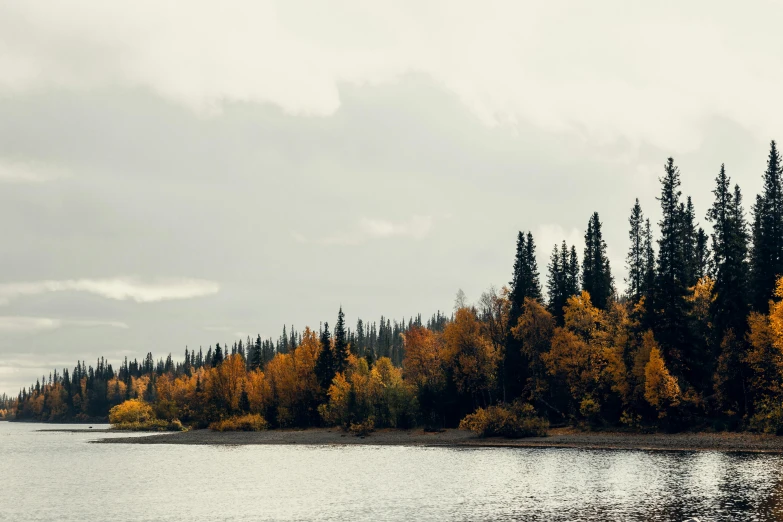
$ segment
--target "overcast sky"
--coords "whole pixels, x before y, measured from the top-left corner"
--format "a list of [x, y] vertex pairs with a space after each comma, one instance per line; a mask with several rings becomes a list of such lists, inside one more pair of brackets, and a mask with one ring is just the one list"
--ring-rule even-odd
[[14, 393], [54, 367], [73, 367], [77, 359], [154, 357], [251, 335], [278, 336], [284, 323], [301, 327], [334, 320], [341, 303], [350, 322], [450, 310], [459, 287], [474, 301], [486, 287], [509, 282], [517, 230], [532, 230], [538, 243], [541, 278], [551, 246], [565, 238], [579, 249], [590, 212], [600, 212], [616, 280], [623, 287], [628, 215], [637, 196], [647, 216], [659, 220], [657, 179], [669, 154], [681, 168], [684, 193], [692, 195], [702, 225], [720, 163], [743, 189], [748, 208], [760, 186], [770, 139], [783, 139], [783, 8], [776, 2], [496, 2], [359, 1], [127, 2], [25, 0], [0, 4], [0, 392]]

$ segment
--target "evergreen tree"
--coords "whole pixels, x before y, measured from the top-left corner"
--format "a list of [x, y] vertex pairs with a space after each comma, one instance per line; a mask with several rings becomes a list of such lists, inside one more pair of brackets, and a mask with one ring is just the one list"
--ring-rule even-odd
[[747, 290], [749, 271], [747, 255], [748, 235], [742, 205], [742, 198], [739, 186], [735, 186], [732, 192], [730, 185], [730, 179], [723, 164], [716, 179], [716, 186], [713, 192], [715, 200], [707, 215], [707, 220], [713, 223], [712, 246], [715, 270], [714, 299], [711, 312], [716, 337], [714, 340], [715, 346], [720, 344], [727, 330], [732, 329], [736, 339], [743, 339], [747, 327], [746, 320], [749, 310], [749, 301]]
[[628, 272], [628, 277], [626, 280], [627, 288], [627, 295], [632, 302], [638, 302], [641, 298], [644, 292], [645, 280], [645, 238], [644, 219], [642, 210], [637, 197], [629, 218], [630, 231], [629, 229], [629, 239], [631, 244], [626, 259], [626, 265]]
[[682, 350], [689, 345], [690, 338], [687, 319], [689, 315], [688, 301], [684, 298], [688, 295], [688, 271], [685, 255], [683, 225], [683, 208], [680, 202], [681, 191], [679, 189], [681, 183], [679, 169], [674, 165], [673, 158], [668, 158], [664, 175], [661, 179], [661, 195], [658, 199], [661, 203], [662, 217], [659, 223], [661, 236], [658, 241], [659, 247], [653, 298], [654, 317], [656, 337], [664, 353], [664, 359], [675, 375], [682, 375], [684, 367]]
[[606, 309], [609, 301], [613, 295], [613, 280], [609, 262], [606, 252], [606, 244], [602, 237], [601, 224], [598, 213], [596, 211], [590, 218], [585, 236], [585, 247], [582, 268], [582, 288], [590, 294], [592, 303], [600, 309]]
[[212, 366], [215, 367], [219, 366], [223, 362], [224, 358], [222, 349], [219, 343], [216, 343], [214, 352], [212, 358]]
[[344, 316], [341, 305], [340, 307], [337, 320], [334, 331], [334, 368], [335, 372], [343, 372], [346, 370], [348, 363], [349, 349], [347, 339]]
[[[509, 326], [515, 327], [524, 310], [524, 303], [525, 297], [541, 301], [541, 292], [535, 252], [535, 245], [531, 231], [524, 235], [520, 230], [517, 240], [517, 245], [509, 296], [510, 301]], [[510, 333], [510, 327], [502, 366], [500, 370], [504, 400], [509, 400], [518, 397], [522, 392], [524, 386], [526, 370], [521, 352], [520, 342]]]
[[320, 340], [321, 342], [321, 348], [316, 362], [315, 373], [322, 388], [326, 390], [330, 386], [335, 375], [335, 367], [328, 322], [323, 323]]
[[753, 208], [754, 219], [753, 230], [752, 274], [753, 280], [753, 308], [763, 313], [767, 311], [777, 277], [783, 274], [783, 188], [781, 179], [783, 175], [783, 162], [777, 149], [775, 141], [771, 141], [767, 164], [767, 168], [763, 176], [763, 193], [759, 195]]
[[563, 308], [566, 304], [568, 298], [578, 293], [578, 263], [575, 250], [573, 246], [570, 252], [564, 240], [560, 247], [554, 246], [548, 267], [547, 293], [549, 310], [556, 319], [559, 325], [563, 325]]

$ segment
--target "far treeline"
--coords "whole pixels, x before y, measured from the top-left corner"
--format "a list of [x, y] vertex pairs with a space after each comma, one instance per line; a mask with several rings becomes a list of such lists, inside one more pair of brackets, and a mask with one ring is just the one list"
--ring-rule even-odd
[[733, 185], [724, 165], [717, 169], [711, 207], [702, 216], [712, 230], [701, 229], [693, 202], [680, 193], [680, 172], [670, 157], [662, 172], [657, 240], [637, 199], [630, 211], [626, 288], [620, 293], [611, 272], [598, 212], [589, 216], [581, 257], [575, 245], [555, 244], [547, 269], [545, 294], [540, 281], [533, 234], [519, 232], [510, 286], [486, 291], [475, 305], [466, 303], [460, 291], [452, 316], [437, 314], [425, 324], [420, 317], [392, 325], [387, 319], [369, 327], [360, 321], [353, 332], [346, 327], [341, 309], [332, 332], [326, 322], [319, 329], [285, 333], [278, 342], [256, 340], [196, 353], [186, 350], [184, 362], [154, 361], [150, 353], [142, 363], [125, 361], [117, 372], [102, 359], [95, 368], [79, 363], [70, 375], [66, 369], [0, 403], [4, 416], [49, 421], [106, 417], [112, 409], [113, 423], [127, 426], [172, 423], [221, 429], [337, 425], [361, 432], [383, 427], [467, 427], [484, 434], [517, 435], [542, 432], [547, 423], [668, 429], [743, 429], [783, 434], [783, 162], [773, 140], [763, 175], [763, 190], [751, 204], [748, 223], [739, 186]]

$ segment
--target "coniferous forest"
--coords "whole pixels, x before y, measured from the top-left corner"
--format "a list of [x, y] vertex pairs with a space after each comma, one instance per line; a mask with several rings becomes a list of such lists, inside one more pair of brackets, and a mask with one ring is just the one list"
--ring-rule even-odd
[[110, 419], [117, 427], [211, 427], [218, 430], [287, 427], [340, 426], [362, 434], [377, 428], [466, 427], [483, 434], [522, 435], [542, 432], [548, 424], [671, 430], [722, 429], [783, 433], [783, 162], [774, 140], [770, 147], [761, 193], [748, 203], [724, 166], [716, 167], [709, 205], [698, 211], [691, 197], [680, 192], [681, 174], [672, 157], [665, 163], [660, 178], [659, 209], [642, 209], [638, 200], [629, 203], [626, 279], [618, 282], [612, 274], [598, 211], [586, 218], [584, 245], [552, 244], [548, 265], [541, 271], [536, 262], [537, 245], [531, 232], [519, 232], [508, 286], [489, 288], [475, 304], [466, 303], [460, 292], [453, 312], [398, 321], [383, 317], [377, 323], [358, 320], [354, 328], [346, 324], [341, 308], [334, 323], [325, 322], [316, 329], [284, 329], [279, 339], [251, 339], [184, 352], [184, 359], [154, 359], [150, 352], [142, 360], [124, 361], [116, 368], [101, 358], [94, 367], [83, 362], [45, 377], [12, 398], [0, 397], [0, 418], [47, 421]]

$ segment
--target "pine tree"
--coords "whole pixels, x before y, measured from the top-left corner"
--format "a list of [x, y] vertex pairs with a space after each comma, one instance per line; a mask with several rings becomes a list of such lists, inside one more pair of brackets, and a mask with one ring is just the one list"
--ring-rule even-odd
[[628, 297], [633, 302], [638, 302], [641, 298], [644, 291], [645, 267], [645, 239], [644, 220], [643, 213], [637, 197], [629, 218], [630, 231], [629, 229], [629, 238], [631, 245], [626, 258], [626, 265], [628, 272], [628, 277], [626, 283], [628, 287], [627, 292]]
[[349, 351], [346, 333], [344, 316], [341, 305], [340, 306], [336, 325], [334, 331], [334, 368], [335, 372], [343, 372], [347, 369], [348, 361]]
[[601, 224], [598, 213], [596, 211], [590, 218], [585, 236], [585, 247], [582, 268], [582, 288], [590, 294], [592, 303], [600, 309], [605, 309], [614, 293], [612, 276], [609, 262], [606, 251], [606, 244], [602, 237]]
[[563, 308], [566, 304], [568, 298], [578, 293], [578, 263], [575, 250], [573, 246], [570, 252], [564, 240], [560, 247], [554, 246], [548, 267], [547, 293], [549, 311], [556, 319], [559, 325], [563, 325]]
[[321, 348], [316, 363], [315, 372], [320, 384], [323, 389], [328, 389], [335, 375], [333, 353], [331, 345], [331, 337], [328, 322], [323, 323], [320, 340], [321, 342]]
[[753, 228], [753, 247], [751, 261], [751, 267], [753, 282], [753, 308], [757, 311], [764, 313], [768, 310], [768, 303], [772, 296], [776, 278], [783, 274], [783, 186], [781, 178], [783, 177], [783, 162], [777, 148], [775, 141], [771, 141], [767, 164], [767, 168], [763, 176], [763, 192], [757, 198], [753, 210], [754, 219]]

